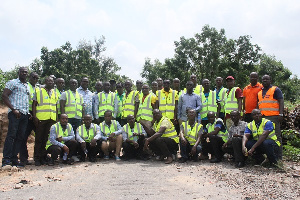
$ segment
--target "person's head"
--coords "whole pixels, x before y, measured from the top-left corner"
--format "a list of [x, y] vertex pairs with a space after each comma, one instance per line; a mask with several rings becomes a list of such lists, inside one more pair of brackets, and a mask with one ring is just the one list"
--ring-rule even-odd
[[215, 81], [216, 81], [216, 84], [217, 88], [221, 88], [223, 85], [223, 78], [221, 77], [217, 77]]
[[28, 74], [28, 69], [25, 67], [20, 67], [18, 71], [18, 76], [21, 81], [24, 82], [26, 81]]
[[116, 84], [116, 89], [118, 94], [121, 95], [123, 94], [123, 84], [120, 82]]
[[257, 84], [258, 80], [258, 73], [256, 72], [251, 72], [250, 75], [250, 82], [252, 86], [255, 86]]
[[129, 92], [131, 91], [132, 85], [131, 81], [130, 80], [126, 80], [124, 86], [126, 91]]
[[156, 81], [158, 84], [158, 88], [161, 89], [163, 84], [163, 82], [162, 77], [161, 79], [160, 77], [156, 79]]
[[72, 91], [76, 91], [77, 87], [78, 87], [78, 83], [76, 79], [70, 79], [69, 83], [70, 87], [71, 92]]
[[159, 121], [162, 117], [162, 112], [158, 109], [154, 109], [153, 112], [153, 118], [156, 120], [154, 121]]
[[208, 122], [212, 124], [215, 122], [216, 117], [215, 112], [211, 111], [209, 111], [207, 115]]
[[105, 93], [109, 93], [110, 89], [110, 83], [107, 81], [103, 83], [103, 89]]
[[85, 90], [87, 90], [89, 83], [89, 79], [87, 77], [83, 77], [81, 81], [81, 87]]
[[53, 78], [49, 77], [48, 76], [45, 80], [45, 88], [49, 90], [54, 88], [54, 82]]
[[138, 80], [137, 79], [136, 84], [137, 91], [141, 91], [143, 84], [144, 83], [140, 80]]
[[29, 77], [29, 81], [31, 85], [35, 86], [39, 79], [39, 75], [35, 72], [31, 72]]
[[205, 91], [209, 91], [210, 89], [210, 81], [208, 79], [204, 79], [202, 82], [202, 85]]
[[155, 81], [153, 81], [151, 87], [152, 85], [152, 92], [155, 93], [156, 93], [156, 92], [158, 89], [158, 83]]
[[128, 122], [130, 126], [133, 127], [134, 127], [135, 119], [133, 115], [128, 115], [127, 118], [127, 124]]
[[228, 89], [232, 89], [234, 87], [235, 81], [233, 76], [229, 76], [226, 78], [226, 82]]
[[194, 83], [192, 81], [188, 81], [186, 84], [186, 90], [188, 94], [192, 94], [193, 93]]
[[264, 75], [262, 78], [262, 83], [263, 87], [267, 88], [268, 87], [271, 85], [271, 77], [268, 75]]
[[115, 92], [116, 88], [116, 81], [115, 80], [111, 80], [109, 81], [110, 85], [110, 90], [111, 92]]
[[95, 84], [95, 89], [97, 93], [101, 92], [102, 91], [103, 85], [101, 81], [97, 81]]
[[234, 111], [231, 111], [230, 116], [231, 120], [235, 123], [233, 124], [237, 124], [239, 122], [240, 118], [240, 114], [238, 110], [233, 110]]
[[197, 76], [194, 74], [193, 73], [190, 77], [190, 79], [194, 84], [195, 87], [197, 84]]
[[164, 80], [163, 82], [163, 86], [165, 91], [169, 91], [170, 89], [170, 84], [171, 84], [170, 80]]
[[110, 110], [106, 110], [104, 113], [104, 119], [106, 124], [110, 124], [112, 119], [112, 111]]
[[65, 86], [65, 82], [63, 78], [57, 78], [55, 82], [56, 84], [57, 89], [60, 91], [64, 90]]
[[86, 114], [83, 118], [83, 121], [86, 127], [90, 127], [90, 126], [92, 122], [92, 116], [87, 114], [87, 116]]
[[62, 126], [66, 126], [68, 122], [68, 118], [67, 114], [61, 114], [60, 117], [60, 123]]
[[188, 109], [187, 114], [188, 120], [195, 120], [196, 116], [196, 112], [195, 109]]
[[150, 89], [148, 85], [146, 84], [145, 83], [142, 87], [142, 92], [144, 96], [147, 96], [149, 93]]
[[178, 78], [174, 78], [173, 81], [173, 89], [178, 90], [180, 89], [180, 80]]
[[261, 121], [262, 117], [261, 111], [258, 109], [253, 109], [251, 113], [252, 119], [257, 123]]

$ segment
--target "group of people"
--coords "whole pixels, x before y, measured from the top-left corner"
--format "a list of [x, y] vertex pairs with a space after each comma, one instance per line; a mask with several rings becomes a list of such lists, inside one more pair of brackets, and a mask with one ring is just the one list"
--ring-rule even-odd
[[88, 158], [89, 162], [95, 162], [98, 156], [106, 160], [113, 158], [117, 161], [135, 158], [145, 160], [153, 156], [167, 164], [172, 163], [180, 148], [180, 155], [179, 162], [194, 161], [201, 159], [210, 159], [211, 164], [221, 162], [225, 153], [229, 154], [235, 162], [236, 167], [244, 167], [247, 156], [252, 156], [258, 164], [265, 162], [264, 153], [271, 164], [275, 165], [282, 155], [280, 124], [283, 116], [283, 95], [279, 88], [271, 85], [271, 77], [265, 74], [262, 78], [262, 84], [258, 83], [258, 75], [255, 71], [250, 74], [250, 83], [242, 90], [235, 86], [235, 80], [233, 76], [228, 76], [225, 80], [227, 88], [223, 87], [223, 78], [217, 76], [215, 90], [211, 90], [210, 80], [204, 78], [201, 85], [197, 83], [197, 76], [192, 74], [183, 91], [180, 86], [180, 80], [174, 77], [171, 89], [171, 81], [159, 78], [151, 83], [151, 87], [140, 80], [136, 81], [136, 90], [132, 90], [132, 83], [129, 79], [122, 83], [117, 83], [113, 80], [107, 81], [96, 81], [94, 93], [88, 89], [89, 83], [88, 77], [83, 77], [79, 87], [76, 79], [70, 79], [68, 90], [65, 90], [65, 83], [64, 78], [46, 77], [43, 85], [38, 86], [39, 74], [31, 72], [27, 83], [28, 69], [21, 67], [17, 78], [7, 82], [2, 95], [3, 100], [9, 109], [8, 114], [9, 124], [7, 136], [4, 144], [2, 166], [8, 165], [23, 166], [30, 164], [28, 160], [27, 139], [33, 130], [35, 134], [34, 161], [36, 166], [47, 164], [52, 165], [60, 159], [67, 164], [72, 164], [76, 161], [84, 161]]

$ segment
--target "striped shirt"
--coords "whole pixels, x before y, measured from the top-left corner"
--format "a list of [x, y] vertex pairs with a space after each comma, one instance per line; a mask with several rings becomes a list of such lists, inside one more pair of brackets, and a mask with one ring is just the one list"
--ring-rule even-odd
[[[12, 92], [9, 96], [9, 100], [12, 105], [14, 109], [19, 110], [22, 114], [26, 114], [25, 115], [29, 113], [29, 104], [30, 94], [29, 90], [30, 91], [29, 87], [27, 83], [23, 83], [17, 78], [18, 79], [14, 79], [7, 82], [5, 88], [11, 91]], [[12, 111], [10, 110], [12, 109], [8, 109], [8, 112]]]
[[84, 114], [87, 115], [91, 115], [93, 119], [93, 106], [92, 108], [93, 102], [93, 98], [94, 94], [88, 89], [86, 90], [82, 90], [84, 89], [80, 86], [81, 87], [77, 88], [77, 92], [83, 97], [84, 107], [83, 105], [84, 109]]

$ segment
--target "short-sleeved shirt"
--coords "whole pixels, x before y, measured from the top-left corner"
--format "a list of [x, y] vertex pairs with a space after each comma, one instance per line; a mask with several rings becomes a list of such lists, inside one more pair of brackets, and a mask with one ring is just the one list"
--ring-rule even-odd
[[[273, 98], [279, 100], [279, 99], [283, 99], [283, 95], [281, 90], [277, 87], [276, 88], [274, 92]], [[264, 86], [262, 89], [262, 96], [264, 97], [269, 89], [273, 86], [271, 84], [270, 86], [266, 88]]]
[[250, 84], [245, 87], [243, 91], [243, 95], [245, 98], [245, 112], [247, 113], [251, 113], [253, 109], [255, 109], [257, 105], [257, 96], [258, 92], [262, 90], [262, 84], [258, 83], [254, 86], [253, 86]]
[[247, 122], [243, 121], [239, 120], [241, 121], [239, 121], [237, 126], [233, 123], [231, 127], [229, 129], [228, 134], [228, 138], [232, 138], [234, 134], [237, 134], [242, 136], [243, 135], [244, 135], [245, 130], [247, 126]]
[[[226, 132], [226, 128], [224, 124], [222, 119], [221, 118], [218, 118], [217, 120], [216, 118], [216, 122], [214, 128], [220, 128], [220, 131], [225, 132]], [[208, 123], [205, 128], [204, 130], [207, 132], [208, 132], [207, 126], [211, 125], [211, 123]]]
[[[267, 121], [265, 125], [263, 130], [266, 131], [273, 131], [274, 129], [273, 123], [271, 121]], [[252, 135], [252, 131], [247, 127], [246, 126], [245, 133], [245, 134], [249, 134]], [[257, 130], [260, 125], [262, 121], [260, 123], [256, 124], [255, 124], [257, 128]]]
[[80, 86], [77, 90], [77, 91], [83, 98], [85, 115], [91, 115], [93, 119], [93, 97], [94, 95], [89, 89], [85, 90]]
[[[25, 115], [29, 113], [29, 100], [31, 99], [29, 86], [28, 85], [25, 81], [25, 83], [22, 83], [18, 78], [9, 81], [6, 83], [5, 88], [11, 91], [11, 93], [8, 98], [9, 98], [9, 100], [14, 109], [19, 110], [22, 114], [26, 114]], [[11, 109], [8, 109], [8, 112], [11, 112]]]

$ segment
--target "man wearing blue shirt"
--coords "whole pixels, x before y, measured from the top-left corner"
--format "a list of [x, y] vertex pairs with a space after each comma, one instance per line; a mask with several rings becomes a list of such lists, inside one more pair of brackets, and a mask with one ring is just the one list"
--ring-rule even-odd
[[261, 111], [258, 109], [254, 109], [252, 112], [253, 121], [249, 123], [245, 131], [242, 144], [242, 148], [245, 155], [252, 156], [256, 160], [257, 164], [261, 164], [264, 160], [263, 154], [266, 154], [271, 165], [277, 164], [277, 156], [275, 153], [277, 149], [278, 152], [278, 147], [281, 145], [277, 138], [275, 134], [275, 130], [274, 125], [271, 121], [266, 119], [262, 117]]

